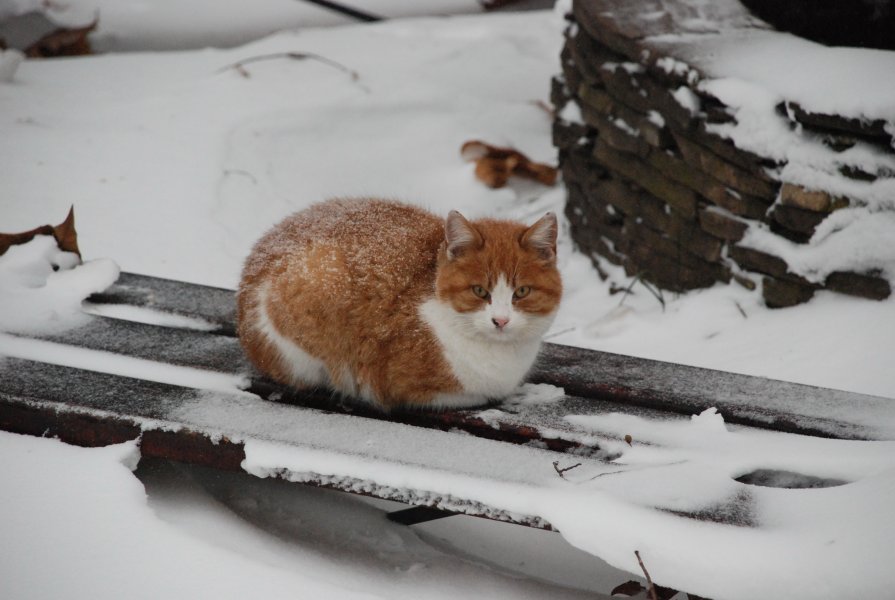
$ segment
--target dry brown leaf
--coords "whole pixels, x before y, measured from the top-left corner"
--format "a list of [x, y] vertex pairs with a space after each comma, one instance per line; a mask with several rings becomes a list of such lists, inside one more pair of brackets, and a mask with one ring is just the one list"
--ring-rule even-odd
[[478, 179], [490, 187], [495, 188], [503, 187], [512, 175], [518, 176], [537, 181], [548, 186], [552, 186], [556, 183], [557, 175], [557, 169], [549, 165], [535, 162], [522, 153], [512, 148], [497, 147], [478, 140], [471, 140], [463, 144], [461, 148], [461, 156], [464, 160], [476, 163], [475, 173]]
[[77, 233], [75, 227], [74, 209], [72, 205], [66, 219], [59, 225], [53, 228], [53, 234], [60, 249], [64, 251], [76, 253], [80, 258], [81, 254], [77, 242]]
[[24, 50], [28, 58], [45, 58], [65, 56], [76, 56], [93, 54], [87, 35], [96, 29], [99, 20], [95, 20], [84, 27], [70, 29], [60, 28], [46, 35]]
[[609, 595], [616, 596], [625, 596], [630, 597], [638, 595], [647, 590], [639, 581], [632, 580], [619, 585], [612, 589]]
[[65, 220], [58, 226], [44, 225], [25, 232], [9, 234], [0, 233], [0, 255], [4, 254], [10, 246], [22, 244], [29, 242], [37, 235], [52, 235], [56, 240], [57, 244], [62, 251], [72, 252], [81, 256], [77, 243], [77, 234], [75, 228], [73, 206], [72, 206]]

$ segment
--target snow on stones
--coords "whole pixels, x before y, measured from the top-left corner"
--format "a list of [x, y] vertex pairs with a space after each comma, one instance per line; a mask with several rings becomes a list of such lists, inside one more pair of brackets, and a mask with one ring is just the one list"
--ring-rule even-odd
[[[588, 128], [573, 133], [597, 138], [593, 155], [570, 144], [560, 121], [555, 136], [569, 187], [573, 239], [591, 255], [625, 267], [627, 276], [640, 276], [669, 290], [682, 291], [736, 280], [753, 289], [760, 283], [765, 304], [782, 308], [811, 299], [820, 288], [878, 300], [889, 297], [895, 268], [892, 251], [881, 239], [895, 235], [890, 215], [895, 211], [895, 114], [892, 110], [895, 53], [853, 48], [827, 48], [768, 28], [734, 0], [711, 4], [697, 0], [654, 1], [636, 8], [615, 0], [574, 3], [562, 62], [564, 86], [554, 86], [558, 103], [578, 101]], [[717, 213], [705, 213], [704, 208], [721, 208], [741, 219], [749, 232], [718, 228]], [[666, 220], [649, 219], [657, 203], [671, 209]], [[580, 174], [588, 170], [605, 171], [609, 176], [593, 183]], [[646, 120], [661, 133], [648, 136], [634, 134]], [[619, 68], [634, 59], [638, 68]], [[710, 219], [698, 220], [696, 214], [712, 214]], [[722, 249], [707, 254], [707, 244]]]

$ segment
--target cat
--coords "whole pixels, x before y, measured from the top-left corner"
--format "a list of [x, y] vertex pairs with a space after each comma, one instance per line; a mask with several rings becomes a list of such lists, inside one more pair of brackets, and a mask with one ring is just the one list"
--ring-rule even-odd
[[543, 334], [547, 331], [558, 308], [562, 292], [561, 277], [556, 264], [557, 219], [551, 212], [529, 227], [517, 222], [489, 219], [470, 221], [454, 210], [444, 219], [415, 206], [375, 199], [337, 199], [316, 204], [281, 221], [257, 242], [245, 263], [238, 292], [238, 334], [249, 359], [262, 372], [278, 381], [298, 388], [325, 387], [368, 402], [386, 411], [399, 407], [449, 408], [474, 406], [507, 396], [519, 385], [535, 360]]

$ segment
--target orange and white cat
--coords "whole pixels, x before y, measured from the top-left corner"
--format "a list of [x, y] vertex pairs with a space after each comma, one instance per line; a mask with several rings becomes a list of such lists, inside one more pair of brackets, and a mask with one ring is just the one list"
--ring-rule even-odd
[[290, 216], [265, 234], [256, 244], [245, 264], [238, 295], [238, 326], [241, 343], [255, 367], [278, 381], [298, 387], [324, 386], [387, 409], [399, 406], [454, 407], [477, 405], [512, 393], [534, 362], [542, 339], [558, 308], [563, 285], [556, 264], [557, 220], [551, 212], [529, 227], [517, 222], [486, 219], [469, 221], [453, 210], [445, 220], [418, 208], [394, 202], [364, 199], [326, 201]]

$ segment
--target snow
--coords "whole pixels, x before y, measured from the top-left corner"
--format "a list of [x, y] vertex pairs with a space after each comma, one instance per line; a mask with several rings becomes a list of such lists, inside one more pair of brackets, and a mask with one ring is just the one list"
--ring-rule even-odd
[[94, 371], [109, 373], [132, 378], [200, 389], [233, 392], [246, 388], [249, 384], [248, 376], [243, 374], [228, 374], [159, 362], [102, 351], [83, 348], [73, 348], [69, 345], [22, 337], [0, 332], [0, 356], [8, 356]]
[[[704, 69], [710, 77], [731, 77], [758, 85], [782, 97], [800, 104], [809, 111], [827, 114], [839, 114], [867, 119], [895, 120], [895, 112], [891, 100], [895, 92], [895, 80], [884, 75], [895, 71], [895, 52], [863, 48], [829, 47], [788, 34], [752, 29], [747, 34], [706, 36], [704, 40], [692, 41], [692, 51], [678, 58]], [[740, 4], [734, 0], [724, 0], [718, 4]], [[665, 36], [662, 41], [670, 41], [671, 36]]]
[[[776, 113], [775, 107], [783, 98], [768, 89], [738, 79], [724, 78], [701, 82], [700, 88], [736, 109], [736, 124], [709, 125], [709, 129], [733, 140], [738, 146], [787, 164], [776, 175], [780, 180], [796, 184], [811, 190], [823, 190], [835, 197], [850, 199], [849, 207], [835, 212], [820, 225], [807, 245], [799, 247], [770, 233], [764, 226], [751, 226], [742, 245], [772, 252], [787, 261], [793, 271], [812, 281], [821, 282], [829, 273], [840, 270], [859, 272], [879, 271], [889, 277], [895, 272], [895, 254], [885, 240], [895, 235], [895, 179], [884, 174], [895, 172], [895, 157], [861, 141], [840, 153], [799, 129], [793, 130], [786, 119]], [[854, 180], [840, 175], [842, 166], [853, 167], [867, 173], [884, 175], [871, 181]]]
[[98, 259], [81, 264], [77, 255], [59, 250], [53, 236], [37, 236], [30, 243], [10, 247], [0, 261], [0, 331], [15, 332], [32, 331], [43, 332], [56, 331], [81, 325], [88, 319], [81, 310], [81, 301], [92, 293], [104, 290], [117, 279], [119, 271], [117, 266], [111, 259]]
[[204, 319], [175, 314], [144, 307], [139, 307], [121, 304], [96, 304], [84, 301], [81, 305], [83, 311], [89, 314], [108, 317], [135, 322], [158, 325], [168, 327], [189, 329], [201, 331], [214, 331], [220, 328], [220, 324], [212, 323]]
[[16, 49], [8, 49], [6, 50], [0, 49], [0, 83], [12, 81], [16, 71], [21, 63], [24, 59], [24, 54]]
[[876, 270], [889, 280], [895, 279], [895, 251], [890, 242], [895, 231], [895, 212], [875, 212], [865, 208], [837, 211], [820, 224], [808, 244], [795, 244], [772, 233], [765, 227], [752, 226], [748, 229], [741, 243], [745, 246], [768, 252], [784, 259], [794, 272], [801, 274], [811, 281], [821, 282], [831, 273], [837, 271], [867, 272]]
[[[731, 495], [745, 493], [751, 497], [752, 514], [739, 516], [758, 523], [757, 528], [733, 527], [722, 531], [705, 524], [692, 523], [692, 529], [682, 530], [664, 516], [644, 514], [636, 535], [644, 539], [641, 552], [647, 556], [675, 554], [671, 571], [696, 562], [706, 567], [706, 583], [716, 588], [697, 592], [714, 597], [749, 598], [763, 597], [771, 590], [781, 597], [847, 597], [856, 593], [853, 581], [885, 596], [884, 564], [892, 550], [886, 540], [895, 521], [884, 507], [895, 495], [892, 465], [885, 456], [892, 446], [788, 436], [774, 439], [768, 433], [741, 429], [727, 431], [717, 415], [710, 412], [688, 421], [660, 423], [625, 415], [586, 418], [595, 431], [631, 434], [636, 446], [618, 461], [638, 469], [616, 476], [624, 481], [615, 484], [615, 477], [602, 477], [593, 481], [610, 490], [615, 485], [633, 501], [646, 503], [662, 497], [671, 506], [687, 507], [694, 492], [715, 493], [719, 501]], [[861, 478], [853, 484], [823, 489], [787, 490], [733, 484], [731, 479], [759, 466], [851, 481]], [[759, 578], [743, 579], [731, 590], [726, 569], [741, 560], [750, 565]], [[585, 549], [612, 551], [594, 529], [590, 540], [571, 540]], [[674, 572], [659, 572], [659, 564], [649, 568], [653, 578], [675, 578]], [[850, 562], [849, 577], [838, 583], [834, 580], [845, 562]], [[852, 510], [869, 495], [867, 514], [862, 507], [859, 515]], [[625, 518], [617, 513], [613, 516], [623, 523]], [[587, 534], [576, 527], [575, 536]], [[772, 565], [788, 565], [783, 571]]]
[[[778, 180], [849, 199], [849, 207], [825, 222], [806, 247], [797, 248], [771, 235], [764, 227], [751, 227], [743, 245], [764, 250], [777, 249], [795, 273], [819, 283], [832, 271], [881, 272], [889, 277], [895, 266], [890, 248], [881, 241], [895, 235], [892, 218], [871, 213], [895, 211], [895, 178], [895, 156], [863, 140], [840, 152], [824, 143], [820, 136], [795, 127], [776, 110], [783, 101], [800, 105], [807, 112], [849, 117], [866, 122], [882, 119], [890, 129], [895, 121], [895, 77], [895, 52], [862, 48], [828, 47], [782, 32], [776, 32], [751, 16], [738, 0], [722, 0], [711, 3], [700, 0], [679, 0], [663, 8], [666, 18], [677, 23], [676, 33], [650, 37], [645, 42], [676, 57], [657, 60], [657, 66], [668, 73], [685, 74], [696, 91], [713, 96], [734, 110], [735, 123], [709, 124], [707, 129], [733, 141], [739, 147], [784, 165], [769, 172]], [[672, 95], [693, 114], [699, 110], [698, 97], [687, 87], [679, 87]], [[872, 181], [850, 179], [842, 175], [843, 167], [880, 177]], [[698, 68], [703, 81], [696, 81]]]
[[672, 96], [679, 104], [690, 112], [690, 114], [695, 115], [699, 113], [701, 106], [698, 96], [687, 86], [680, 86], [672, 92]]
[[[546, 594], [564, 598], [585, 597], [530, 580], [518, 579], [476, 565], [421, 540], [412, 530], [384, 521], [381, 511], [322, 491], [289, 496], [282, 491], [272, 501], [269, 494], [246, 495], [245, 488], [232, 488], [218, 498], [189, 479], [167, 490], [173, 478], [151, 473], [146, 487], [130, 473], [140, 452], [134, 442], [98, 449], [75, 448], [56, 441], [0, 433], [0, 479], [17, 483], [0, 487], [0, 516], [4, 532], [4, 557], [0, 570], [4, 577], [4, 595], [13, 598], [54, 598], [70, 596], [97, 598], [244, 598], [248, 597], [279, 598], [309, 597], [349, 599], [374, 598], [419, 598], [422, 589], [430, 598], [483, 597], [500, 588], [510, 597], [539, 598]], [[206, 477], [208, 488], [222, 488], [221, 479]], [[346, 517], [343, 523], [326, 516], [335, 509]], [[281, 512], [278, 516], [258, 507], [262, 502]]]
[[510, 396], [504, 401], [503, 405], [525, 405], [547, 403], [554, 402], [564, 397], [565, 393], [563, 388], [548, 384], [539, 384], [525, 383], [520, 386], [518, 393]]
[[657, 111], [651, 110], [647, 115], [648, 120], [659, 128], [665, 127], [666, 123], [664, 117]]
[[[295, 2], [291, 0], [255, 0], [250, 11], [241, 0], [192, 0], [188, 17], [184, 14], [182, 4], [176, 0], [155, 0], [151, 2], [121, 2], [117, 0], [73, 0], [58, 3], [39, 0], [7, 0], [0, 8], [0, 18], [39, 10], [61, 26], [79, 27], [98, 19], [97, 30], [90, 35], [91, 47], [100, 52], [197, 49], [210, 46], [230, 47], [246, 43], [284, 29], [345, 25], [356, 22], [354, 18], [305, 2]], [[445, 15], [478, 12], [484, 10], [476, 0], [429, 0], [422, 6], [395, 0], [365, 0], [361, 5], [347, 5], [373, 16], [389, 18], [423, 15]]]
[[558, 117], [564, 121], [570, 123], [583, 124], [584, 122], [580, 107], [575, 100], [569, 100], [558, 114]]
[[[545, 470], [508, 474], [530, 483], [488, 482], [475, 467], [501, 450], [458, 433], [437, 436], [445, 448], [474, 448], [466, 475], [427, 472], [415, 447], [388, 447], [388, 428], [377, 438], [322, 418], [303, 424], [324, 445], [329, 431], [362, 436], [340, 455], [257, 440], [248, 445], [247, 469], [259, 475], [279, 473], [298, 479], [313, 473], [400, 486], [417, 485], [543, 517], [558, 527], [568, 541], [624, 569], [613, 581], [589, 581], [591, 564], [556, 535], [451, 519], [416, 532], [385, 523], [380, 507], [301, 486], [196, 474], [132, 474], [136, 445], [87, 450], [0, 432], [0, 517], [5, 549], [0, 574], [10, 597], [50, 598], [80, 590], [91, 597], [287, 597], [300, 593], [323, 597], [582, 597], [562, 584], [604, 592], [640, 571], [632, 551], [638, 549], [655, 579], [715, 598], [886, 596], [894, 495], [893, 445], [785, 436], [726, 426], [721, 415], [709, 411], [692, 419], [663, 421], [620, 415], [580, 418], [575, 424], [607, 438], [620, 457], [613, 465], [591, 460], [558, 478], [544, 449], [525, 449]], [[85, 323], [79, 302], [126, 270], [232, 288], [252, 243], [277, 220], [326, 196], [355, 195], [401, 198], [445, 215], [449, 210], [532, 221], [550, 210], [562, 215], [564, 191], [519, 182], [498, 191], [480, 186], [458, 149], [470, 138], [518, 148], [536, 161], [555, 162], [548, 115], [532, 102], [547, 99], [550, 78], [558, 69], [562, 7], [552, 13], [404, 20], [374, 25], [282, 32], [237, 48], [122, 54], [21, 63], [12, 83], [0, 83], [0, 222], [9, 233], [61, 218], [74, 201], [84, 264], [53, 250], [50, 238], [40, 238], [0, 256], [0, 353], [204, 388], [204, 395], [181, 416], [201, 425], [222, 412], [214, 398], [230, 398], [236, 426], [262, 434], [292, 427], [288, 419], [262, 420], [240, 378], [165, 366], [16, 336], [39, 326], [57, 330]], [[574, 251], [564, 222], [558, 250], [567, 293], [548, 339], [560, 343], [894, 397], [895, 299], [873, 302], [820, 291], [807, 305], [780, 311], [766, 310], [758, 293], [730, 285], [658, 300], [637, 284], [628, 295], [610, 296], [587, 258]], [[826, 242], [822, 251], [774, 248], [817, 278], [835, 266], [873, 265], [891, 270], [891, 221], [870, 222], [892, 199], [888, 189], [858, 182], [846, 192], [867, 204], [833, 215], [849, 222], [850, 238], [833, 232], [844, 222], [824, 224], [808, 247]], [[831, 158], [793, 140], [765, 110], [782, 91], [737, 79], [705, 89], [736, 103], [740, 129], [727, 131], [823, 170]], [[212, 42], [164, 16], [174, 4], [156, 3], [138, 40], [138, 3], [118, 3], [121, 22], [101, 18], [100, 33], [134, 49], [198, 47]], [[754, 469], [772, 469], [851, 482], [839, 487], [799, 490], [760, 488], [733, 481]], [[244, 26], [234, 5], [211, 17], [230, 24], [224, 44], [237, 44], [282, 19], [287, 5], [270, 0]], [[246, 65], [247, 78], [228, 66], [248, 58], [283, 52], [314, 52], [358, 73], [358, 79], [316, 60], [271, 59]], [[550, 402], [562, 392], [549, 386], [528, 386], [510, 403]], [[883, 168], [888, 162], [858, 145], [836, 159]], [[667, 511], [708, 510], [750, 526], [695, 521]], [[161, 315], [125, 313], [92, 305], [88, 312], [157, 323]], [[749, 514], [726, 514], [726, 501], [748, 495]], [[462, 550], [466, 536], [489, 548], [471, 561]], [[620, 270], [607, 265], [611, 282], [630, 283]], [[756, 247], [769, 242], [755, 229], [746, 240]], [[784, 174], [807, 186], [815, 175]], [[438, 448], [428, 448], [424, 458], [435, 461]], [[583, 565], [573, 576], [567, 564]]]
[[[398, 454], [400, 463], [384, 462], [385, 453], [396, 450], [371, 432], [364, 452], [341, 454], [250, 439], [246, 444], [245, 470], [259, 476], [278, 475], [292, 481], [319, 480], [319, 474], [328, 474], [324, 481], [356, 481], [357, 489], [370, 491], [379, 487], [429, 489], [447, 506], [460, 497], [521, 514], [542, 515], [572, 543], [608, 560], [614, 566], [636, 572], [634, 549], [648, 556], [652, 575], [672, 586], [719, 598], [756, 598], [773, 591], [789, 598], [816, 597], [817, 588], [806, 589], [804, 581], [816, 581], [827, 597], [842, 597], [850, 593], [882, 594], [890, 583], [878, 571], [881, 557], [891, 557], [889, 534], [895, 520], [886, 509], [895, 499], [895, 442], [856, 442], [774, 434], [746, 429], [727, 430], [721, 417], [711, 409], [688, 420], [659, 421], [622, 414], [568, 418], [601, 434], [632, 435], [633, 446], [618, 441], [613, 449], [622, 455], [610, 464], [574, 457], [579, 466], [552, 482], [542, 480], [545, 472], [530, 466], [478, 480], [477, 465], [461, 472], [437, 468], [438, 459]], [[851, 481], [852, 485], [806, 490], [786, 490], [749, 486], [733, 480], [758, 468], [789, 471], [805, 475]], [[707, 514], [731, 524], [693, 521], [675, 513]], [[346, 442], [356, 447], [356, 432], [343, 432]], [[487, 446], [486, 440], [476, 441], [465, 451], [479, 456], [473, 445]], [[745, 506], [734, 513], [728, 503], [745, 500]], [[805, 558], [790, 566], [783, 558], [797, 555]], [[450, 434], [443, 434], [446, 452], [450, 452]], [[511, 466], [495, 457], [490, 460], [504, 468]]]
[[616, 118], [612, 120], [612, 121], [615, 126], [629, 135], [633, 137], [639, 136], [639, 131], [626, 122], [623, 118]]

